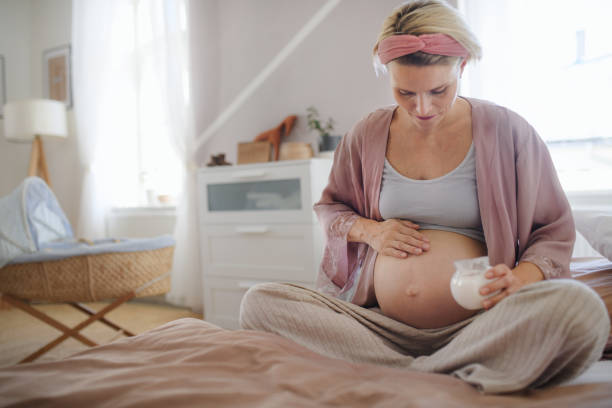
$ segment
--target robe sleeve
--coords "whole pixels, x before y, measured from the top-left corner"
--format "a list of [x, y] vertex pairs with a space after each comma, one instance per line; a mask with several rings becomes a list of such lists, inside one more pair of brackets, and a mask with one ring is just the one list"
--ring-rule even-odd
[[361, 216], [365, 216], [364, 211], [365, 195], [362, 174], [362, 149], [361, 134], [365, 131], [367, 117], [359, 122], [343, 137], [334, 154], [334, 158], [327, 186], [323, 191], [321, 199], [314, 205], [314, 210], [323, 229], [326, 240], [323, 256], [317, 280], [317, 290], [342, 298], [342, 294], [353, 290], [357, 283], [353, 272], [359, 265], [359, 257], [368, 245], [362, 243], [348, 242], [347, 237], [350, 230], [357, 219]]
[[570, 205], [558, 179], [557, 174], [548, 150], [545, 144], [530, 125], [525, 124], [524, 134], [528, 137], [521, 138], [520, 143], [516, 146], [517, 200], [519, 263], [526, 261], [533, 263], [540, 268], [544, 275], [545, 279], [560, 278], [571, 278], [569, 267], [575, 239], [575, 227]]

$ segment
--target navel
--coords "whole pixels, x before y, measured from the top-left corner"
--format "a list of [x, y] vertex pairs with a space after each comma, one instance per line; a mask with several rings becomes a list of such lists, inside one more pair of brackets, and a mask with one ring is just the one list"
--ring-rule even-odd
[[408, 286], [406, 290], [405, 291], [406, 295], [413, 297], [413, 296], [417, 296], [419, 293], [419, 291], [417, 287], [415, 286]]

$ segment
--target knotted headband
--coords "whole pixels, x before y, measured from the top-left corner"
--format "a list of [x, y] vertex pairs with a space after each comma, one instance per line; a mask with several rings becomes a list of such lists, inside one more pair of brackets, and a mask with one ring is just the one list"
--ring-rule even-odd
[[386, 64], [393, 59], [419, 51], [430, 54], [461, 57], [466, 57], [470, 54], [462, 45], [453, 38], [445, 34], [437, 33], [435, 34], [425, 34], [418, 36], [407, 34], [393, 35], [381, 41], [378, 48], [378, 55], [382, 64]]

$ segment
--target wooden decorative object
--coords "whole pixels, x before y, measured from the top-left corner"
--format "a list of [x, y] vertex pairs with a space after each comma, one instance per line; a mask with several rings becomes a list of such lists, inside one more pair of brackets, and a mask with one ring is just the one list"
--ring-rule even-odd
[[205, 165], [209, 167], [231, 165], [231, 163], [226, 161], [225, 158], [225, 153], [220, 153], [216, 155], [211, 155], [211, 157], [210, 162]]
[[280, 153], [279, 160], [300, 160], [312, 158], [314, 156], [314, 152], [311, 145], [309, 143], [301, 142], [285, 142], [280, 145]]
[[263, 132], [258, 135], [253, 141], [267, 141], [271, 143], [274, 149], [274, 161], [279, 160], [279, 148], [282, 138], [286, 137], [290, 133], [294, 126], [297, 119], [297, 115], [290, 115], [285, 118], [278, 126], [272, 129]]
[[271, 143], [267, 141], [263, 141], [261, 142], [252, 142], [238, 143], [238, 153], [237, 164], [243, 164], [265, 162], [270, 161], [271, 147]]

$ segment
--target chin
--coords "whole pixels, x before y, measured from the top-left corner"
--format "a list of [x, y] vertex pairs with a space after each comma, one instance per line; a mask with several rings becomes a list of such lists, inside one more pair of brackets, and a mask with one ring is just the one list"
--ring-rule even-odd
[[413, 115], [413, 121], [420, 127], [425, 128], [429, 128], [438, 124], [441, 122], [444, 116], [444, 115], [439, 113], [434, 115], [436, 116], [428, 120], [423, 120], [419, 119], [416, 115]]

